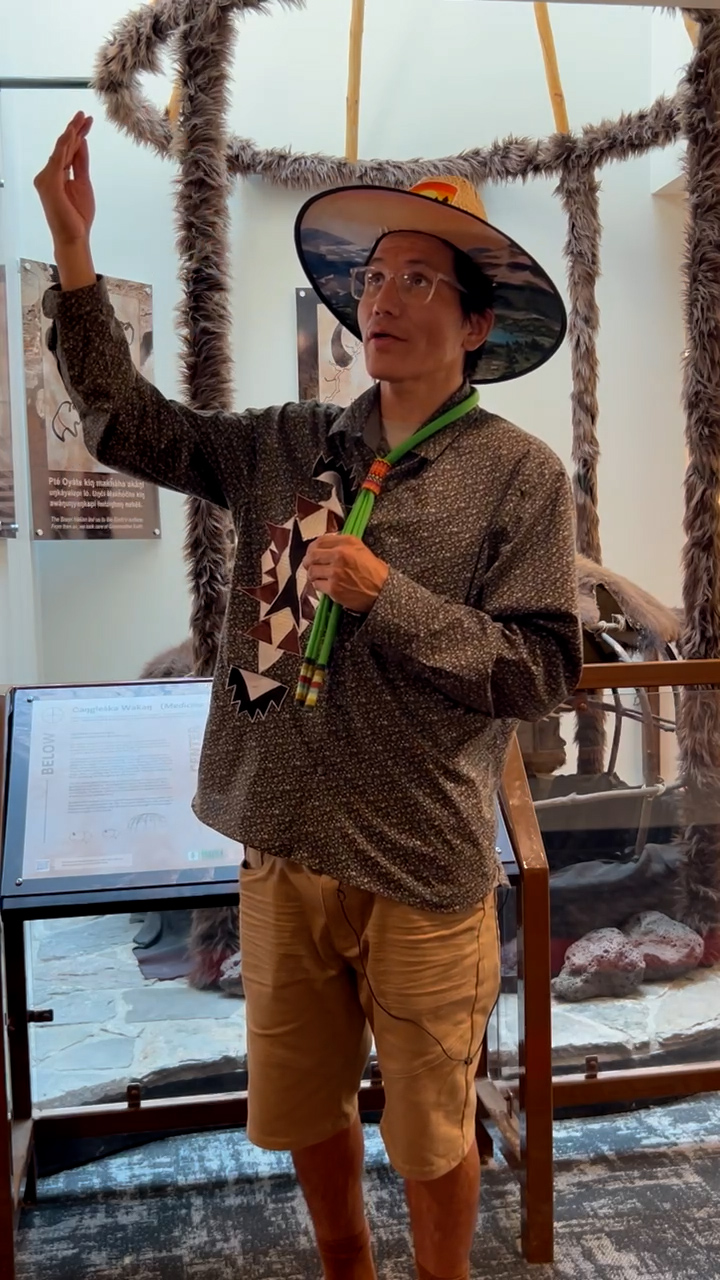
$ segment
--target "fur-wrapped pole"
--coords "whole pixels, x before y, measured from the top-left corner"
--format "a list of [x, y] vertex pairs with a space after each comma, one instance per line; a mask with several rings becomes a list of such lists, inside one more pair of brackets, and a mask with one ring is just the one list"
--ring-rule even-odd
[[[232, 404], [231, 314], [229, 300], [230, 261], [229, 240], [229, 180], [225, 161], [228, 97], [234, 40], [234, 20], [228, 7], [203, 0], [191, 0], [185, 6], [184, 23], [179, 35], [177, 59], [183, 104], [175, 144], [181, 171], [176, 184], [176, 224], [183, 297], [179, 311], [184, 360], [183, 380], [186, 400], [194, 408], [202, 410], [230, 410]], [[208, 503], [191, 497], [188, 501], [185, 552], [192, 592], [191, 628], [196, 675], [207, 676], [213, 673], [226, 606], [230, 533], [227, 514]]]
[[599, 329], [599, 312], [596, 296], [596, 286], [599, 270], [601, 227], [599, 212], [599, 185], [593, 170], [570, 164], [561, 176], [557, 189], [568, 222], [564, 254], [567, 264], [569, 307], [568, 333], [572, 374], [572, 392], [571, 396], [573, 479], [577, 526], [576, 531], [577, 551], [598, 563], [602, 563], [598, 507], [598, 463], [600, 452], [597, 429], [599, 415], [597, 337]]
[[[186, 0], [177, 56], [182, 108], [175, 143], [181, 170], [176, 183], [176, 224], [183, 297], [179, 312], [183, 345], [184, 389], [188, 404], [200, 410], [229, 410], [232, 406], [229, 211], [229, 177], [226, 163], [228, 99], [234, 42], [234, 17], [229, 6], [206, 0]], [[227, 600], [231, 524], [227, 514], [209, 503], [191, 497], [188, 501], [185, 552], [192, 592], [191, 628], [195, 674], [210, 677], [215, 666]], [[237, 912], [226, 907], [193, 911], [189, 949], [192, 961], [189, 983], [200, 988], [217, 985], [223, 964], [237, 952], [239, 947]]]
[[[569, 302], [568, 330], [572, 375], [571, 399], [573, 478], [576, 519], [576, 542], [579, 553], [598, 564], [602, 562], [598, 506], [598, 463], [600, 452], [597, 429], [599, 415], [597, 337], [599, 326], [599, 312], [596, 296], [600, 249], [599, 185], [593, 169], [577, 164], [567, 164], [557, 188], [567, 220], [565, 249]], [[575, 740], [578, 749], [577, 768], [579, 775], [597, 775], [604, 771], [606, 738], [604, 713], [586, 697], [577, 710]]]
[[[424, 179], [453, 173], [465, 177], [479, 189], [487, 184], [529, 180], [533, 177], [559, 177], [568, 161], [590, 168], [637, 156], [675, 141], [680, 131], [680, 109], [677, 99], [660, 98], [648, 108], [622, 115], [618, 120], [584, 127], [577, 135], [557, 134], [542, 140], [511, 137], [494, 142], [490, 147], [435, 159], [351, 161], [346, 158], [298, 153], [286, 148], [262, 150], [249, 139], [233, 137], [227, 140], [227, 165], [232, 176], [257, 176], [286, 189], [305, 191], [354, 183], [409, 187]], [[110, 119], [135, 141], [154, 150], [161, 158], [173, 155], [173, 131], [169, 113], [160, 111], [141, 91], [141, 76], [160, 72], [162, 52], [182, 28], [190, 0], [155, 0], [154, 5], [142, 4], [118, 23], [98, 54], [93, 82]], [[272, 0], [207, 0], [212, 13], [273, 12]], [[302, 8], [303, 0], [278, 0], [286, 5]]]
[[[697, 47], [689, 64], [681, 96], [687, 149], [685, 165], [688, 208], [684, 273], [684, 297], [687, 337], [683, 390], [688, 458], [685, 485], [684, 607], [685, 625], [681, 648], [684, 658], [710, 659], [720, 657], [720, 14], [702, 11], [693, 15], [699, 22]], [[686, 855], [682, 869], [680, 911], [688, 925], [715, 939], [720, 949], [720, 692], [706, 688], [684, 691], [678, 732], [683, 776], [687, 789]]]

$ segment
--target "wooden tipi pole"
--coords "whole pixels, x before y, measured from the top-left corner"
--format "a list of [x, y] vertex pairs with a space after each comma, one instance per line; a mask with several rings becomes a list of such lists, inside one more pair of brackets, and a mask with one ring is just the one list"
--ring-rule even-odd
[[357, 161], [359, 152], [359, 118], [365, 7], [365, 0], [353, 0], [350, 33], [346, 128], [346, 158], [352, 161]]
[[542, 50], [548, 88], [557, 132], [567, 134], [570, 130], [565, 98], [561, 83], [553, 33], [547, 3], [535, 2], [534, 6], [535, 16]]

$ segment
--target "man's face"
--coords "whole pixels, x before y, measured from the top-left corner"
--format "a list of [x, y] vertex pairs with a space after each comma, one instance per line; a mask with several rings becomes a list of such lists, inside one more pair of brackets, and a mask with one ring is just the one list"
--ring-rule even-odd
[[358, 305], [358, 321], [363, 340], [367, 370], [372, 379], [393, 383], [435, 376], [462, 379], [464, 359], [467, 352], [482, 345], [492, 324], [492, 316], [466, 318], [463, 313], [457, 288], [443, 280], [439, 281], [430, 302], [407, 300], [401, 297], [392, 274], [417, 270], [432, 277], [436, 272], [455, 280], [453, 252], [449, 246], [431, 236], [419, 233], [397, 232], [384, 237], [368, 265], [385, 274], [385, 284], [374, 297], [365, 292]]

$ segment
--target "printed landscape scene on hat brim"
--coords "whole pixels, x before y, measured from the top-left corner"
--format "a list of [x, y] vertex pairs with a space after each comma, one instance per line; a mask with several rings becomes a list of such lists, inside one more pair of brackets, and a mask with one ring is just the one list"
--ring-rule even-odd
[[[495, 281], [497, 323], [486, 345], [479, 376], [490, 379], [537, 364], [546, 352], [557, 344], [559, 327], [563, 324], [562, 304], [544, 272], [530, 257], [509, 244], [504, 253], [482, 247], [471, 254]], [[351, 293], [351, 269], [366, 262], [372, 244], [361, 246], [327, 231], [304, 226], [301, 236], [302, 251], [308, 268], [327, 302], [350, 329], [356, 327], [357, 304]]]

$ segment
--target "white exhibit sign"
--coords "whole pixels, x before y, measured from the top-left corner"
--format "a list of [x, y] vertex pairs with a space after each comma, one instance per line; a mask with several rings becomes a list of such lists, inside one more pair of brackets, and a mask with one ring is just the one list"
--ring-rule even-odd
[[146, 696], [140, 691], [127, 697], [63, 698], [39, 701], [34, 705], [29, 743], [23, 866], [23, 879], [194, 871], [223, 866], [238, 866], [242, 858], [242, 846], [208, 828], [196, 818], [190, 806], [196, 789], [199, 758], [210, 701], [210, 683], [200, 682], [176, 695], [150, 688]]

